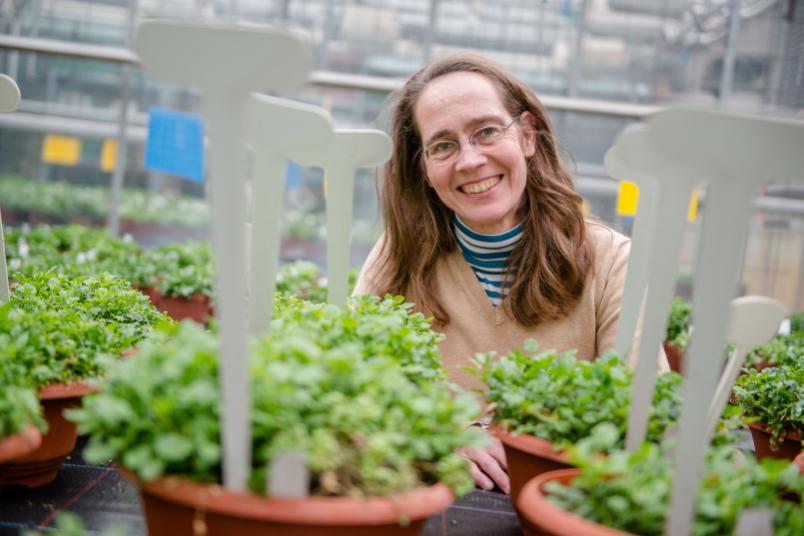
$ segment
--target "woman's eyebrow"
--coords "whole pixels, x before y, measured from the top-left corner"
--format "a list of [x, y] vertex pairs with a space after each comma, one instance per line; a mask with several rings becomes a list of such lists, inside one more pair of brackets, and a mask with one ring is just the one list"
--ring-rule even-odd
[[[503, 122], [502, 118], [495, 114], [486, 114], [469, 120], [466, 124], [466, 128], [473, 128], [479, 125], [494, 121]], [[423, 144], [426, 146], [436, 140], [455, 133], [447, 129], [442, 129], [431, 135]]]

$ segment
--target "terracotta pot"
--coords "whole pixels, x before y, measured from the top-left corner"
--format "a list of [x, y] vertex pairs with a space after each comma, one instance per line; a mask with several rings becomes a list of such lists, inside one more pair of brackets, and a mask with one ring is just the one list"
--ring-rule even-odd
[[62, 414], [63, 410], [79, 406], [83, 395], [96, 390], [81, 381], [63, 384], [55, 384], [42, 388], [38, 393], [44, 412], [44, 416], [48, 424], [48, 432], [43, 436], [41, 445], [31, 453], [16, 459], [2, 468], [3, 485], [16, 484], [32, 487], [42, 486], [54, 480], [63, 461], [74, 449], [77, 438], [76, 424], [66, 420]]
[[[0, 438], [0, 464], [9, 462], [19, 457], [24, 456], [40, 446], [42, 439], [41, 433], [36, 427], [31, 426], [14, 435], [3, 438]], [[0, 482], [2, 482], [2, 469], [0, 466]]]
[[544, 473], [531, 480], [523, 487], [516, 505], [517, 509], [531, 527], [523, 527], [524, 534], [528, 536], [576, 536], [580, 535], [589, 536], [634, 536], [629, 533], [601, 525], [558, 507], [548, 502], [544, 488], [547, 482], [556, 480], [566, 485], [581, 473], [580, 469], [570, 468]]
[[668, 341], [664, 341], [663, 346], [668, 362], [670, 369], [673, 371], [681, 373], [685, 354], [685, 352]]
[[201, 293], [197, 293], [189, 298], [180, 298], [160, 295], [158, 299], [158, 303], [157, 307], [176, 321], [180, 321], [186, 319], [190, 319], [198, 323], [205, 325], [210, 317], [214, 315], [209, 297]]
[[794, 460], [794, 463], [798, 465], [800, 473], [800, 474], [804, 475], [804, 452], [799, 453]]
[[523, 486], [534, 477], [545, 472], [572, 467], [565, 453], [555, 449], [549, 441], [527, 434], [512, 435], [501, 425], [491, 425], [490, 430], [502, 443], [505, 451], [511, 487], [512, 504], [516, 504], [519, 493]]
[[785, 459], [793, 461], [802, 449], [801, 435], [793, 433], [784, 436], [778, 450], [773, 451], [770, 447], [770, 442], [771, 434], [759, 423], [748, 424], [752, 437], [755, 449], [756, 458], [760, 461], [767, 457], [779, 459]]
[[153, 305], [158, 309], [159, 307], [159, 300], [161, 295], [154, 287], [148, 286], [150, 287], [140, 288], [138, 286], [138, 290], [147, 296]]
[[[139, 486], [150, 536], [231, 535], [245, 536], [270, 534], [288, 536], [333, 535], [414, 535], [419, 533], [426, 518], [447, 508], [453, 501], [452, 493], [445, 485], [440, 484], [385, 498], [355, 499], [344, 497], [310, 497], [302, 499], [270, 499], [250, 493], [233, 492], [216, 485], [197, 484], [178, 477], [168, 477], [145, 483], [137, 480], [129, 471], [121, 470], [123, 474]], [[401, 525], [399, 520], [406, 520], [407, 524]]]

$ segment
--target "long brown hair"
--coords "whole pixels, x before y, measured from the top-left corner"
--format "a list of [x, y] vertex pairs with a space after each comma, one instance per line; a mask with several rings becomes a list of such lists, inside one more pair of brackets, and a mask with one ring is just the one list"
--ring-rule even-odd
[[488, 59], [471, 54], [455, 54], [434, 62], [411, 76], [397, 95], [391, 122], [393, 153], [384, 170], [380, 196], [385, 232], [376, 281], [385, 292], [404, 295], [445, 325], [450, 320], [438, 300], [433, 270], [438, 259], [458, 248], [452, 226], [452, 213], [427, 184], [420, 136], [414, 113], [416, 102], [425, 86], [434, 79], [455, 72], [473, 72], [481, 74], [494, 83], [508, 112], [515, 118], [528, 110], [535, 120], [536, 152], [527, 162], [527, 181], [522, 201], [523, 235], [509, 256], [507, 270], [513, 279], [505, 305], [519, 323], [528, 326], [567, 315], [579, 300], [593, 265], [591, 247], [586, 241], [581, 197], [575, 190], [570, 176], [561, 162], [547, 113], [533, 91], [524, 83]]

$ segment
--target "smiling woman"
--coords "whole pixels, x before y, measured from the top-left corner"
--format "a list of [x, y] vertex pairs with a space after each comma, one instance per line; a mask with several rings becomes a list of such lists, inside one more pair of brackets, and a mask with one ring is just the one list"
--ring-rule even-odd
[[[462, 53], [441, 59], [412, 75], [397, 96], [390, 128], [394, 147], [381, 187], [384, 234], [367, 259], [356, 286], [355, 294], [402, 294], [422, 312], [435, 317], [434, 328], [446, 334], [439, 350], [452, 380], [466, 387], [483, 387], [463, 369], [475, 353], [493, 351], [503, 355], [521, 346], [526, 339], [534, 338], [543, 349], [576, 350], [578, 358], [593, 359], [613, 347], [631, 241], [601, 223], [583, 218], [582, 200], [559, 157], [549, 119], [537, 96], [526, 84], [486, 58]], [[475, 462], [472, 473], [480, 486], [508, 489], [505, 458], [498, 443], [484, 451], [474, 449], [464, 454]]]

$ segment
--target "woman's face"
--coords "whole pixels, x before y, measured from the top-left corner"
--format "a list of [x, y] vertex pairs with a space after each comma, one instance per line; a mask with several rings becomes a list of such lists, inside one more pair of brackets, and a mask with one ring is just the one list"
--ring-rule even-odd
[[[526, 159], [535, 153], [534, 117], [527, 111], [518, 118], [512, 117], [505, 107], [494, 84], [482, 74], [470, 72], [456, 72], [439, 77], [428, 83], [422, 91], [414, 108], [414, 114], [424, 148], [433, 147], [435, 141], [458, 141], [459, 147], [457, 153], [443, 160], [425, 156], [427, 179], [443, 203], [452, 210], [473, 230], [488, 234], [504, 232], [519, 223], [517, 213], [521, 203], [527, 179]], [[515, 120], [493, 143], [482, 143], [485, 133], [495, 131], [484, 127], [505, 127]], [[474, 135], [481, 143], [471, 144], [468, 139]]]

